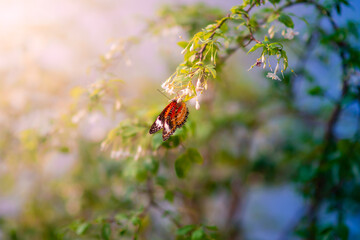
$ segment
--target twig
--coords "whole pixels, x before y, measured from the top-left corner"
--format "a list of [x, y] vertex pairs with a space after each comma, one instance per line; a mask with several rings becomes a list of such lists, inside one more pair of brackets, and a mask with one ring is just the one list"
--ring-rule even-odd
[[[246, 22], [249, 32], [250, 36], [250, 40], [252, 40], [259, 44], [263, 43], [262, 42], [256, 39], [254, 36], [251, 25], [250, 24], [250, 19], [248, 14], [249, 12], [255, 4], [256, 3], [253, 3], [246, 12], [246, 15], [244, 12], [243, 16], [246, 18], [247, 22], [247, 24]], [[251, 41], [248, 42], [248, 43], [249, 44]]]
[[[212, 31], [212, 33], [209, 38], [211, 41], [216, 33], [216, 30], [220, 28], [221, 28], [222, 25], [230, 18], [230, 14], [229, 14], [219, 22], [218, 23]], [[205, 50], [208, 44], [209, 43], [205, 43], [202, 47], [197, 54], [198, 56], [198, 58], [201, 62], [203, 59], [203, 53]]]

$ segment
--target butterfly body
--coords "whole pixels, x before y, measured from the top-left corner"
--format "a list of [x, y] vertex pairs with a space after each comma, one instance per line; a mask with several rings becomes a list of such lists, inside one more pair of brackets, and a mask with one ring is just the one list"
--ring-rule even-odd
[[154, 123], [152, 125], [149, 131], [150, 135], [160, 130], [161, 129], [163, 129], [163, 141], [166, 141], [176, 130], [178, 128], [182, 127], [185, 123], [187, 119], [189, 112], [187, 107], [185, 103], [183, 102], [179, 102], [179, 104], [176, 100], [172, 100], [164, 109], [159, 115], [156, 119]]

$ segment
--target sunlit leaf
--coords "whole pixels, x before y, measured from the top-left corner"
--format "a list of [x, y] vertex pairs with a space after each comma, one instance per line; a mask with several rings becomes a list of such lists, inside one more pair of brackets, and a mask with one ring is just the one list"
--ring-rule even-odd
[[111, 233], [111, 229], [110, 224], [106, 223], [102, 225], [101, 234], [102, 238], [105, 240], [110, 240]]
[[85, 223], [80, 224], [77, 228], [76, 230], [76, 234], [79, 235], [83, 235], [87, 230], [90, 226], [90, 224], [85, 222]]
[[176, 233], [178, 235], [185, 235], [192, 231], [194, 228], [195, 230], [195, 226], [193, 225], [187, 225], [183, 227], [178, 229]]
[[198, 229], [192, 233], [191, 238], [191, 240], [201, 240], [204, 236], [205, 234], [203, 229], [201, 228], [199, 229]]
[[247, 53], [248, 54], [255, 51], [256, 50], [261, 47], [264, 47], [266, 45], [258, 43], [254, 45]]

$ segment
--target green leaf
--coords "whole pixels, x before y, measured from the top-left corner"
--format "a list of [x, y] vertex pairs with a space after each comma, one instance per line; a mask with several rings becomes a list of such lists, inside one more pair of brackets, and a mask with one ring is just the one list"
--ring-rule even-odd
[[127, 215], [122, 213], [119, 213], [115, 215], [115, 218], [118, 223], [121, 223], [123, 221], [127, 221], [128, 220], [128, 216]]
[[180, 235], [181, 236], [185, 235], [194, 229], [196, 227], [193, 225], [187, 225], [183, 227], [178, 229], [176, 233], [176, 235]]
[[152, 139], [152, 146], [153, 150], [157, 150], [162, 144], [163, 143], [162, 134], [158, 133], [154, 134], [154, 135]]
[[279, 15], [274, 13], [272, 14], [271, 14], [267, 20], [267, 23], [270, 23], [279, 18]]
[[165, 193], [165, 194], [164, 198], [170, 202], [173, 202], [174, 198], [174, 194], [173, 191], [167, 190]]
[[216, 226], [212, 226], [208, 225], [210, 226], [206, 226], [206, 229], [213, 231], [218, 231], [218, 227]]
[[147, 179], [148, 175], [146, 170], [145, 167], [142, 166], [138, 168], [137, 167], [136, 172], [135, 179], [140, 182], [144, 182]]
[[239, 14], [233, 14], [235, 13], [231, 14], [230, 18], [236, 20], [243, 20], [243, 16]]
[[274, 49], [278, 50], [280, 47], [282, 50], [283, 46], [282, 44], [278, 42], [275, 42], [273, 43], [268, 44], [268, 48], [270, 49]]
[[65, 146], [61, 146], [60, 148], [59, 146], [59, 151], [63, 153], [69, 153], [70, 151], [69, 147]]
[[79, 225], [76, 229], [76, 233], [77, 235], [81, 235], [85, 233], [90, 226], [90, 224], [88, 223], [83, 223]]
[[187, 51], [184, 56], [184, 60], [185, 62], [188, 61], [192, 62], [194, 59], [195, 61], [196, 55], [197, 52], [195, 51]]
[[359, 167], [355, 164], [353, 164], [351, 169], [354, 177], [357, 183], [359, 184], [360, 182], [360, 172]]
[[185, 178], [187, 174], [190, 169], [191, 165], [194, 163], [202, 164], [203, 163], [203, 159], [201, 155], [197, 149], [193, 148], [189, 148], [185, 153], [179, 156], [175, 162], [175, 169], [176, 173], [179, 178]]
[[264, 47], [264, 44], [263, 44], [258, 43], [254, 45], [247, 53], [248, 54], [255, 51], [256, 50], [261, 47]]
[[286, 52], [287, 51], [281, 50], [281, 58], [283, 58], [283, 63], [284, 67], [283, 65], [284, 70], [286, 70], [288, 66], [288, 58]]
[[106, 223], [107, 224], [103, 224], [101, 231], [101, 233], [102, 239], [107, 240], [109, 240], [111, 235], [111, 229], [110, 224]]
[[135, 216], [131, 219], [131, 221], [134, 226], [142, 224], [141, 223], [141, 219], [139, 217]]
[[189, 148], [187, 151], [188, 158], [193, 162], [201, 164], [203, 163], [203, 159], [201, 155], [197, 149], [193, 148]]
[[122, 228], [119, 232], [119, 235], [122, 236], [124, 236], [126, 234], [127, 230], [125, 227], [123, 230]]
[[213, 66], [209, 65], [207, 66], [206, 67], [206, 68], [211, 74], [214, 79], [216, 78], [216, 71]]
[[280, 2], [280, 0], [268, 0], [274, 5]]
[[175, 167], [176, 175], [180, 178], [185, 178], [185, 177], [190, 169], [191, 163], [191, 162], [186, 154], [182, 154], [176, 159], [175, 163]]
[[159, 167], [159, 161], [153, 157], [149, 157], [145, 163], [145, 166], [146, 170], [147, 170], [153, 174], [157, 174]]
[[349, 231], [348, 227], [344, 224], [339, 224], [337, 228], [337, 232], [339, 237], [340, 235], [340, 239], [345, 240], [349, 239]]
[[308, 94], [312, 96], [322, 96], [324, 95], [324, 91], [320, 86], [316, 86], [308, 90]]
[[234, 6], [229, 10], [233, 13], [238, 13], [244, 11], [243, 8], [243, 6], [239, 5], [235, 6]]
[[188, 43], [187, 41], [180, 41], [177, 43], [181, 48], [185, 49], [187, 47]]
[[199, 229], [198, 229], [192, 233], [191, 240], [201, 240], [204, 236], [205, 234], [203, 229], [201, 228]]
[[286, 26], [290, 28], [294, 28], [294, 24], [290, 16], [287, 15], [283, 13], [281, 13], [278, 19], [281, 22]]

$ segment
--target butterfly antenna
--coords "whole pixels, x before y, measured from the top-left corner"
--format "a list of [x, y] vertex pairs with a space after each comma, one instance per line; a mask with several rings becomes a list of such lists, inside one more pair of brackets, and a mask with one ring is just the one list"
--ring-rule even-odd
[[160, 93], [168, 99], [170, 100], [170, 98], [164, 94], [161, 90], [157, 89]]

